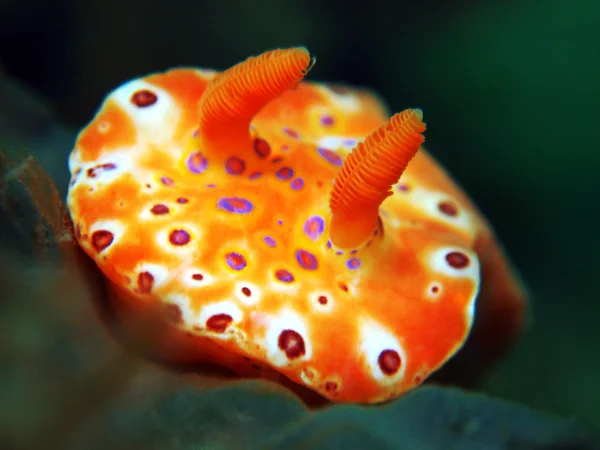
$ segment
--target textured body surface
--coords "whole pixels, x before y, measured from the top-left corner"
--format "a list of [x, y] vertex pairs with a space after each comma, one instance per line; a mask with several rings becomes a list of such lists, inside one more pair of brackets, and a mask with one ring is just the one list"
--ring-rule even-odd
[[[281, 374], [335, 401], [377, 402], [391, 398], [419, 384], [464, 345], [472, 325], [481, 273], [478, 252], [496, 248], [492, 234], [469, 200], [426, 152], [420, 149], [379, 209], [379, 224], [365, 244], [347, 251], [335, 247], [329, 238], [331, 186], [345, 159], [356, 144], [388, 121], [387, 111], [372, 94], [358, 90], [304, 82], [268, 103], [250, 123], [251, 147], [245, 151], [224, 147], [217, 152], [204, 148], [198, 137], [198, 101], [216, 72], [193, 69], [177, 69], [128, 82], [110, 94], [91, 123], [81, 132], [68, 163], [72, 176], [67, 199], [78, 241], [107, 277], [115, 308], [134, 312], [161, 306], [174, 326], [169, 338], [164, 338], [163, 358], [181, 362], [216, 362], [244, 376], [276, 378]], [[495, 277], [493, 267], [503, 262], [501, 253], [494, 252], [487, 281], [507, 295], [494, 300], [491, 310], [510, 305], [511, 319], [519, 328], [522, 296], [503, 264]], [[503, 328], [501, 332], [508, 342], [514, 337]], [[476, 242], [484, 242], [484, 248], [475, 250]]]

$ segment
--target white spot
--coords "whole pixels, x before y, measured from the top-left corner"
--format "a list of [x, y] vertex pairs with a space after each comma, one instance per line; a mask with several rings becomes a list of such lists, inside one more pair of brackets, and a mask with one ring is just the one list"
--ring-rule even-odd
[[168, 148], [168, 150], [167, 155], [172, 158], [173, 161], [179, 161], [183, 158], [184, 152], [184, 150], [180, 147], [176, 146], [172, 146]]
[[183, 294], [173, 293], [167, 295], [164, 300], [164, 305], [177, 305], [182, 315], [182, 320], [186, 326], [190, 327], [195, 324], [195, 315], [191, 307], [191, 302], [189, 297]]
[[[467, 278], [473, 280], [474, 286], [471, 296], [467, 300], [465, 315], [467, 319], [467, 323], [472, 324], [474, 315], [476, 299], [480, 286], [480, 264], [477, 255], [473, 252], [457, 247], [443, 247], [437, 249], [428, 255], [428, 262], [431, 270], [441, 274], [456, 278]], [[446, 259], [446, 255], [452, 252], [458, 252], [462, 253], [469, 258], [469, 263], [467, 267], [463, 268], [455, 268], [450, 265]]]
[[[229, 315], [232, 319], [231, 326], [241, 321], [243, 317], [243, 311], [233, 302], [228, 300], [224, 300], [219, 302], [208, 304], [202, 308], [198, 317], [197, 322], [200, 327], [205, 328], [208, 320], [214, 315], [223, 314]], [[214, 333], [215, 335], [211, 337], [226, 338], [231, 337], [231, 333]]]
[[72, 151], [69, 156], [68, 161], [68, 168], [70, 172], [70, 174], [73, 174], [76, 170], [81, 168], [82, 163], [80, 155], [81, 154], [81, 150], [80, 149], [76, 147]]
[[333, 150], [346, 149], [348, 153], [356, 144], [362, 140], [362, 138], [351, 137], [335, 135], [328, 135], [319, 139], [317, 142], [318, 147]]
[[[443, 192], [434, 192], [418, 187], [413, 187], [411, 191], [411, 195], [407, 197], [412, 205], [419, 209], [424, 210], [430, 215], [446, 223], [468, 231], [473, 230], [473, 224], [471, 216], [458, 202]], [[457, 210], [457, 216], [452, 216], [441, 212], [438, 206], [440, 202], [449, 202], [456, 206]]]
[[346, 283], [346, 284], [348, 288], [348, 293], [351, 296], [358, 298], [359, 296], [359, 286], [362, 281], [362, 278], [363, 272], [357, 272], [357, 273], [353, 275], [349, 282]]
[[320, 382], [321, 377], [317, 370], [311, 367], [306, 367], [301, 371], [300, 376], [302, 382], [309, 386], [314, 386]]
[[[156, 173], [149, 170], [145, 170], [138, 166], [134, 172], [134, 175], [137, 182], [140, 190], [145, 193], [149, 193], [164, 188], [160, 180]], [[140, 149], [137, 154], [141, 155], [145, 150], [141, 148]]]
[[68, 190], [69, 190], [68, 194], [70, 194], [72, 189], [76, 186], [78, 182], [81, 178], [83, 174], [80, 167], [76, 167], [72, 174], [69, 182], [69, 186]]
[[[81, 172], [78, 184], [84, 184], [100, 188], [111, 184], [118, 178], [135, 170], [134, 164], [131, 159], [131, 150], [121, 148], [109, 153], [104, 154], [99, 158], [93, 161], [81, 165]], [[101, 167], [106, 164], [115, 164], [114, 168], [109, 169]], [[94, 176], [90, 177], [88, 173], [89, 169], [93, 170]]]
[[[445, 246], [436, 249], [428, 255], [428, 265], [432, 271], [452, 277], [457, 278], [469, 278], [475, 280], [479, 280], [480, 274], [480, 269], [478, 257], [474, 252], [458, 247]], [[463, 268], [455, 268], [450, 265], [445, 257], [451, 252], [456, 252], [464, 254], [469, 260], [469, 262], [467, 266]]]
[[426, 288], [425, 294], [424, 296], [428, 299], [434, 301], [438, 300], [441, 296], [443, 291], [441, 283], [437, 282], [431, 282]]
[[215, 77], [218, 73], [216, 70], [208, 68], [194, 68], [194, 72], [195, 72], [202, 78], [209, 79], [209, 80]]
[[[182, 284], [189, 287], [202, 287], [209, 286], [215, 283], [215, 278], [202, 268], [192, 267], [182, 272], [180, 278]], [[202, 279], [196, 279], [192, 277], [198, 274], [202, 275]]]
[[169, 269], [161, 265], [149, 263], [142, 262], [137, 265], [134, 272], [138, 274], [144, 272], [148, 272], [152, 275], [153, 279], [153, 289], [159, 288], [162, 285], [167, 281], [169, 274]]
[[[239, 301], [243, 304], [248, 306], [256, 304], [260, 301], [262, 296], [262, 292], [260, 288], [255, 284], [244, 281], [235, 284], [234, 289], [234, 294]], [[250, 290], [250, 296], [245, 295], [241, 290], [245, 287]]]
[[[125, 83], [111, 93], [106, 101], [112, 100], [119, 104], [124, 110], [133, 120], [137, 126], [138, 130], [145, 138], [152, 142], [158, 143], [171, 142], [172, 134], [176, 126], [180, 115], [180, 110], [167, 91], [155, 86], [143, 79], [136, 79]], [[139, 107], [132, 103], [131, 99], [134, 94], [141, 90], [148, 90], [152, 92], [157, 96], [157, 100], [154, 104], [144, 107]]]
[[350, 91], [343, 93], [338, 93], [329, 88], [325, 84], [325, 93], [336, 107], [342, 109], [346, 112], [355, 112], [359, 110], [361, 106], [359, 99], [354, 93]]
[[394, 229], [398, 229], [402, 226], [402, 221], [398, 218], [394, 216], [385, 219], [384, 224], [384, 228], [389, 227]]
[[99, 133], [103, 134], [107, 133], [110, 129], [110, 123], [107, 121], [102, 121], [97, 125], [97, 129]]
[[[373, 378], [381, 384], [379, 385], [390, 386], [397, 384], [403, 377], [408, 363], [406, 353], [395, 335], [380, 324], [370, 319], [363, 318], [359, 321], [360, 333], [360, 350], [363, 356], [366, 367]], [[385, 350], [394, 350], [399, 354], [401, 363], [398, 371], [394, 374], [388, 375], [381, 370], [378, 360], [381, 352]]]
[[[293, 363], [300, 360], [308, 360], [311, 358], [312, 350], [311, 344], [308, 338], [308, 331], [303, 317], [292, 310], [286, 309], [280, 311], [278, 315], [268, 315], [267, 331], [264, 345], [268, 361], [275, 366], [282, 367]], [[305, 348], [305, 354], [296, 358], [289, 360], [285, 352], [279, 348], [279, 336], [285, 330], [292, 330], [298, 333], [302, 336]]]
[[[335, 300], [333, 296], [330, 292], [322, 290], [317, 290], [310, 293], [309, 297], [309, 301], [315, 311], [320, 312], [331, 312], [335, 306]], [[321, 303], [318, 299], [323, 298], [327, 301], [325, 303]]]
[[274, 273], [271, 275], [271, 279], [268, 284], [268, 289], [273, 292], [282, 293], [290, 295], [294, 295], [298, 294], [299, 286], [298, 281], [288, 282], [283, 282], [277, 279]]

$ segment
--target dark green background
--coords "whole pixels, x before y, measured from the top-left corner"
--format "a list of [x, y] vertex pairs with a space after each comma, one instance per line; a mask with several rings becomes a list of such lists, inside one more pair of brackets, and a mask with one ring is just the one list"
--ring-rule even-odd
[[[309, 0], [296, 2], [276, 0], [201, 2], [93, 1], [59, 0], [45, 4], [37, 0], [0, 1], [0, 64], [6, 72], [49, 99], [57, 116], [70, 126], [80, 128], [90, 119], [105, 93], [129, 78], [178, 65], [224, 68], [266, 49], [305, 44], [318, 60], [309, 78], [313, 80], [341, 81], [367, 86], [379, 92], [393, 111], [422, 106], [427, 124], [427, 145], [488, 216], [531, 291], [533, 318], [529, 331], [508, 358], [500, 364], [483, 386], [486, 392], [551, 411], [574, 415], [600, 426], [600, 276], [600, 220], [600, 2], [592, 0], [469, 1], [359, 2]], [[65, 192], [67, 181], [66, 160], [72, 141], [60, 151], [39, 156]]]

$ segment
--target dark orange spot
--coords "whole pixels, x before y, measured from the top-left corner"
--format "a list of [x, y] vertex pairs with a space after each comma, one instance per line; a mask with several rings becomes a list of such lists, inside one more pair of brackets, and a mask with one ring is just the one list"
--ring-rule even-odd
[[328, 300], [326, 296], [322, 295], [318, 297], [318, 302], [322, 305], [326, 305], [328, 302]]
[[131, 98], [131, 102], [138, 107], [145, 107], [153, 105], [157, 100], [157, 96], [153, 92], [149, 90], [144, 89], [138, 91], [133, 94]]
[[251, 295], [251, 290], [247, 287], [243, 287], [241, 290], [244, 295], [249, 296]]
[[450, 266], [456, 269], [461, 269], [466, 268], [469, 264], [469, 258], [464, 254], [458, 251], [454, 251], [447, 254], [446, 256], [446, 260]]
[[203, 280], [203, 275], [199, 273], [196, 273], [192, 275], [192, 279], [199, 281]]
[[152, 274], [146, 271], [139, 274], [137, 280], [139, 292], [143, 294], [147, 294], [151, 292], [154, 282], [154, 278]]
[[236, 156], [232, 156], [226, 160], [225, 164], [225, 168], [228, 173], [234, 175], [239, 175], [243, 173], [245, 169], [246, 165], [244, 160]]
[[290, 359], [294, 359], [299, 357], [305, 354], [305, 344], [303, 339], [301, 335], [296, 331], [287, 329], [288, 330], [283, 330], [279, 336], [278, 343], [279, 348], [286, 353], [286, 356]]
[[224, 332], [234, 319], [228, 314], [220, 313], [222, 314], [217, 314], [212, 316], [207, 320], [206, 325], [210, 330], [221, 333]]
[[271, 154], [271, 150], [270, 146], [267, 141], [261, 138], [258, 138], [254, 140], [254, 150], [257, 155], [261, 158], [266, 158]]
[[445, 201], [441, 201], [443, 202], [438, 203], [438, 209], [443, 213], [449, 216], [450, 216], [454, 217], [458, 215], [458, 211], [457, 207], [453, 204], [449, 202]]
[[398, 372], [400, 368], [401, 364], [401, 359], [397, 351], [389, 349], [386, 349], [381, 352], [378, 358], [378, 363], [380, 368], [384, 374], [388, 375], [392, 375]]
[[111, 245], [114, 239], [114, 235], [110, 231], [104, 230], [98, 230], [93, 233], [91, 237], [92, 245], [97, 252], [99, 252], [105, 249], [110, 245]]
[[342, 291], [343, 290], [344, 292], [348, 292], [348, 287], [345, 283], [341, 282], [339, 282], [338, 285]]

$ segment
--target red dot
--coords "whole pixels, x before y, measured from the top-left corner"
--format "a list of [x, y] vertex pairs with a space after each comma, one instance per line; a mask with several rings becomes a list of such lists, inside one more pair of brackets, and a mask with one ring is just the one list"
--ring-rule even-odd
[[271, 149], [269, 143], [265, 140], [260, 138], [256, 138], [254, 142], [254, 150], [257, 155], [261, 158], [267, 158], [271, 153]]
[[156, 215], [161, 215], [169, 213], [169, 209], [166, 205], [162, 204], [156, 204], [151, 208], [151, 212]]
[[446, 260], [450, 266], [456, 269], [461, 269], [466, 268], [469, 264], [469, 259], [466, 255], [462, 253], [457, 251], [453, 251], [446, 255]]
[[438, 209], [443, 213], [449, 216], [450, 216], [454, 217], [458, 215], [458, 210], [456, 206], [450, 202], [444, 201], [445, 202], [440, 202], [438, 205]]
[[91, 237], [92, 245], [97, 252], [100, 252], [105, 249], [110, 245], [111, 245], [114, 239], [114, 234], [106, 230], [98, 230], [93, 233]]
[[148, 90], [139, 90], [133, 94], [131, 98], [131, 102], [135, 105], [139, 107], [145, 107], [153, 105], [157, 100], [157, 96], [152, 91]]
[[170, 239], [171, 244], [179, 246], [186, 245], [190, 240], [190, 235], [184, 230], [178, 229], [172, 231], [169, 236], [169, 241]]
[[400, 368], [401, 364], [401, 359], [397, 351], [389, 349], [386, 349], [381, 352], [378, 358], [378, 363], [383, 373], [387, 375], [392, 375], [398, 372]]
[[224, 332], [233, 320], [231, 316], [227, 314], [222, 313], [211, 316], [207, 321], [206, 324], [209, 329], [216, 332]]
[[280, 349], [284, 351], [289, 359], [294, 359], [299, 357], [305, 354], [305, 344], [303, 339], [301, 335], [296, 331], [287, 329], [282, 331], [279, 337], [278, 341], [278, 345]]
[[236, 156], [231, 156], [233, 157], [228, 158], [225, 164], [226, 171], [230, 174], [234, 175], [238, 175], [243, 173], [246, 165], [244, 160]]

